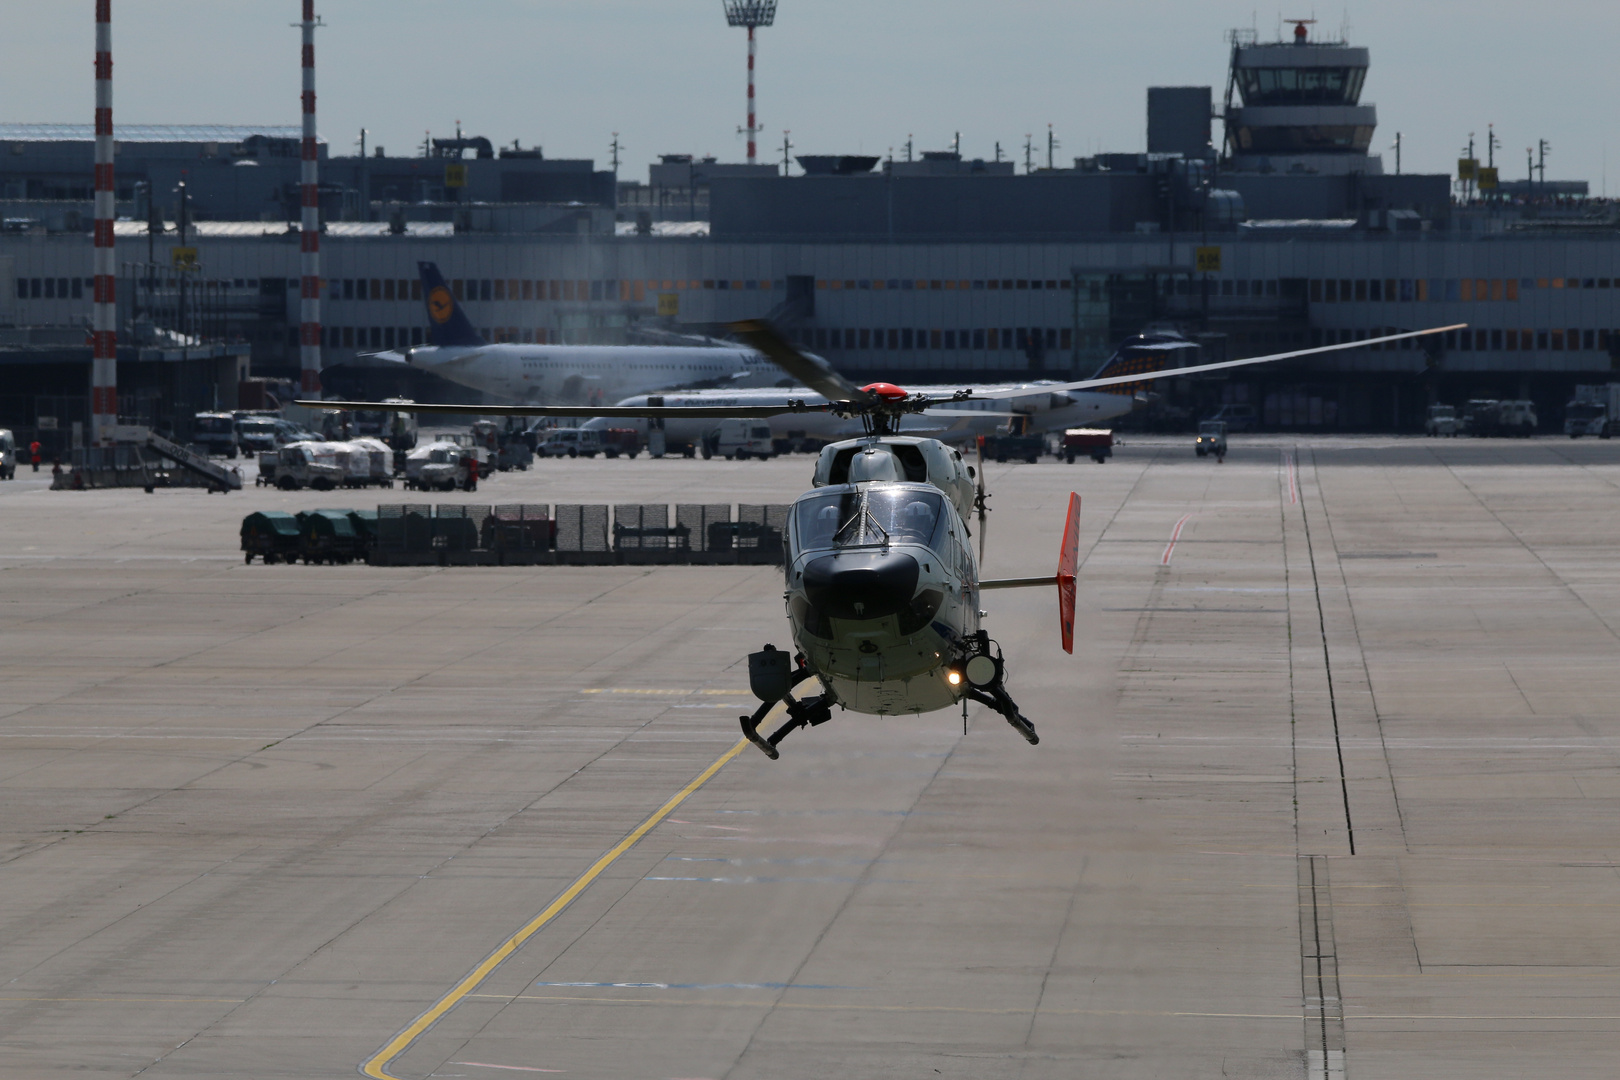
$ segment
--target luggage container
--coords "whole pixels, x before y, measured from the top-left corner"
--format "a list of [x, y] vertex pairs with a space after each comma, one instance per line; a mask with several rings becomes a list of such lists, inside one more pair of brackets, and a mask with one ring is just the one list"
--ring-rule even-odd
[[327, 563], [344, 564], [364, 558], [365, 546], [356, 529], [351, 516], [355, 511], [344, 509], [318, 509], [297, 515], [297, 523], [302, 542], [302, 557], [305, 563]]
[[278, 511], [259, 511], [244, 517], [240, 532], [244, 563], [250, 563], [258, 555], [266, 565], [280, 561], [289, 563], [296, 562], [301, 552], [302, 546], [300, 523], [293, 515]]
[[356, 532], [367, 551], [376, 544], [378, 529], [378, 512], [374, 510], [350, 510], [349, 516]]

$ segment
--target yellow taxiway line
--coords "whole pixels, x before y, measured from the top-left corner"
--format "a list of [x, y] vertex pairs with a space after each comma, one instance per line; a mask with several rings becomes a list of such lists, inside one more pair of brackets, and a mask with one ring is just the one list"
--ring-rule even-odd
[[502, 943], [449, 991], [361, 1065], [362, 1074], [375, 1080], [398, 1080], [386, 1068], [438, 1020], [475, 991], [496, 968], [568, 906], [597, 878], [683, 802], [705, 784], [748, 745], [747, 740], [740, 740], [603, 855], [540, 913]]

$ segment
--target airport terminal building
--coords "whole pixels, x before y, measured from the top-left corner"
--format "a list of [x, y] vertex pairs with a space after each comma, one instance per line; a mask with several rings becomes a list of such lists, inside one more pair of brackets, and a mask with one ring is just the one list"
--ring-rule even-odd
[[[323, 354], [329, 369], [354, 365], [361, 354], [422, 343], [426, 323], [416, 264], [436, 262], [489, 340], [558, 343], [651, 341], [671, 332], [708, 333], [729, 320], [767, 315], [853, 376], [961, 382], [1089, 374], [1121, 339], [1151, 327], [1179, 329], [1215, 359], [1363, 339], [1398, 330], [1466, 322], [1434, 345], [1359, 350], [1237, 373], [1177, 392], [1193, 410], [1224, 402], [1252, 402], [1270, 429], [1416, 430], [1428, 402], [1480, 396], [1533, 398], [1551, 428], [1575, 384], [1607, 381], [1620, 359], [1620, 222], [1605, 203], [1568, 197], [1569, 184], [1516, 195], [1459, 190], [1449, 175], [1390, 175], [1368, 150], [1375, 114], [1358, 100], [1368, 52], [1339, 42], [1266, 45], [1235, 38], [1224, 152], [1213, 147], [1209, 88], [1157, 88], [1149, 93], [1148, 153], [1103, 155], [1026, 173], [945, 152], [892, 163], [857, 157], [803, 159], [804, 175], [665, 160], [644, 185], [618, 184], [587, 162], [561, 162], [463, 137], [416, 158], [336, 158], [323, 161]], [[236, 346], [258, 377], [297, 373], [299, 233], [274, 196], [288, 185], [274, 130], [229, 132], [235, 144], [170, 129], [171, 141], [121, 144], [119, 177], [152, 177], [146, 195], [119, 182], [120, 337], [134, 343], [145, 320], [177, 316], [208, 320], [208, 339]], [[22, 328], [83, 326], [89, 311], [89, 240], [66, 185], [6, 176], [20, 162], [69, 159], [75, 131], [29, 142], [20, 126], [0, 130], [0, 185], [6, 222], [0, 241], [0, 323]], [[29, 426], [29, 392], [62, 385], [25, 353], [0, 349], [0, 363], [16, 376], [0, 395], [0, 425]], [[183, 153], [210, 158], [212, 207], [190, 206], [184, 243], [164, 170]]]

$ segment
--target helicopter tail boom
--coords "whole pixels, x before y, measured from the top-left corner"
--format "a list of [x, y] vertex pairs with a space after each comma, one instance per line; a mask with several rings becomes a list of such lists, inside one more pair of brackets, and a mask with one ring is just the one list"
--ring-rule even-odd
[[1071, 492], [1057, 573], [1052, 576], [982, 580], [979, 584], [981, 590], [1057, 585], [1059, 591], [1060, 631], [1064, 650], [1072, 654], [1077, 589], [1076, 580], [1078, 561], [1079, 527], [1081, 500], [1078, 494]]

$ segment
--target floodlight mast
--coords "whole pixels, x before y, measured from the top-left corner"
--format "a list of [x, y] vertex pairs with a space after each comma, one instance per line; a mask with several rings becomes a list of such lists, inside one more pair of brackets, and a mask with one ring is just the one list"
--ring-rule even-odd
[[722, 0], [729, 26], [746, 28], [748, 45], [747, 74], [747, 126], [743, 130], [747, 137], [747, 164], [756, 164], [758, 127], [756, 115], [754, 74], [756, 49], [755, 27], [767, 27], [773, 24], [778, 0]]

